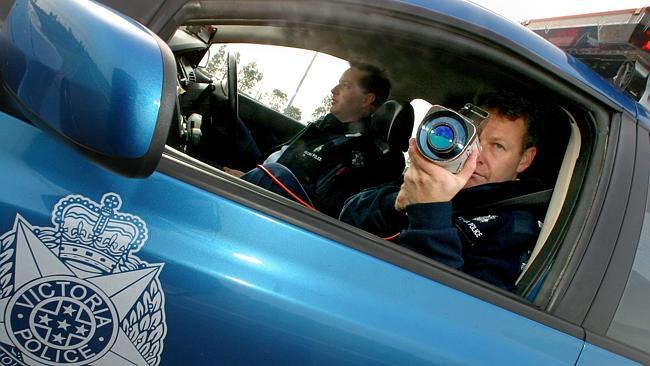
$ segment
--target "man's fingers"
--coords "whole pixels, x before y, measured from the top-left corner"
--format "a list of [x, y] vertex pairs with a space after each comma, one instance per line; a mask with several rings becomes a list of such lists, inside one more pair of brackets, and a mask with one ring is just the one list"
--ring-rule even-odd
[[419, 151], [417, 148], [414, 138], [410, 138], [409, 141], [409, 146], [408, 150], [409, 160], [412, 161], [419, 158]]
[[[410, 175], [413, 179], [417, 177], [416, 172], [431, 177], [452, 174], [452, 173], [425, 158], [420, 152], [416, 145], [415, 139], [411, 138], [409, 141], [409, 151], [410, 164], [413, 168]], [[456, 178], [464, 182], [467, 182], [476, 168], [479, 152], [475, 148], [465, 162], [463, 167], [459, 172], [455, 174]]]
[[234, 169], [227, 167], [224, 166], [223, 169], [225, 172], [236, 177], [240, 177], [244, 175], [245, 173], [236, 169]]
[[478, 150], [475, 148], [465, 162], [463, 167], [460, 172], [457, 173], [457, 177], [461, 179], [465, 182], [469, 180], [476, 168], [477, 161], [478, 155]]
[[434, 173], [438, 166], [429, 160], [424, 157], [416, 146], [415, 139], [411, 138], [409, 141], [409, 151], [408, 149], [410, 164], [412, 166], [414, 166], [419, 170], [426, 174], [430, 175]]

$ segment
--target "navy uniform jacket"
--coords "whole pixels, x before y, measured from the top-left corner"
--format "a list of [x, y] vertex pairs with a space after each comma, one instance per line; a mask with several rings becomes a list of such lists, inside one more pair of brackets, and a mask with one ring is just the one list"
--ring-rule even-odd
[[490, 200], [494, 202], [535, 191], [537, 187], [530, 183], [521, 181], [511, 181], [502, 183], [486, 184], [462, 190], [451, 202], [437, 203], [413, 204], [406, 208], [406, 214], [398, 212], [393, 207], [400, 187], [395, 185], [371, 188], [351, 197], [346, 201], [340, 216], [341, 220], [375, 234], [384, 237], [400, 232], [397, 243], [445, 264], [505, 289], [511, 290], [536, 241], [539, 231], [540, 223], [535, 212], [525, 209], [508, 210], [488, 209], [484, 212], [474, 212], [468, 215], [453, 214], [452, 206], [483, 206]]
[[362, 189], [393, 181], [400, 176], [404, 168], [404, 157], [399, 151], [384, 155], [378, 146], [376, 138], [369, 129], [369, 118], [357, 122], [343, 123], [337, 120], [331, 113], [322, 119], [310, 124], [288, 143], [286, 149], [276, 161], [288, 168], [296, 177], [317, 209], [333, 217], [338, 216], [345, 200]]

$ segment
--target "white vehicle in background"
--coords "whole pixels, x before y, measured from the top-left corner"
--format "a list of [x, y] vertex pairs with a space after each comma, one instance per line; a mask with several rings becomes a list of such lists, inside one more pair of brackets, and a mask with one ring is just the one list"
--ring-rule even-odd
[[534, 19], [522, 22], [522, 24], [568, 53], [579, 59], [588, 65], [601, 75], [629, 93], [644, 106], [649, 106], [650, 89], [648, 84], [650, 71], [650, 15], [647, 7], [559, 17]]

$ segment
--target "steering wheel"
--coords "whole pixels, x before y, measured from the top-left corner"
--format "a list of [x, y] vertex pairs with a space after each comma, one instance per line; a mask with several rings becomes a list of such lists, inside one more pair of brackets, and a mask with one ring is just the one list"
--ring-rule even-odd
[[238, 103], [237, 80], [237, 63], [236, 58], [234, 54], [228, 53], [227, 62], [227, 92], [229, 113], [228, 120], [228, 125], [233, 127], [237, 126], [238, 121]]
[[252, 169], [261, 158], [259, 150], [249, 131], [244, 124], [239, 118], [239, 108], [237, 86], [237, 63], [235, 55], [229, 53], [227, 57], [227, 65], [225, 81], [222, 78], [221, 85], [221, 92], [227, 95], [225, 101], [222, 94], [218, 105], [224, 108], [219, 110], [219, 113], [225, 115], [223, 119], [218, 119], [224, 123], [217, 123], [212, 126], [214, 130], [211, 135], [210, 152], [212, 164], [216, 163], [222, 167], [229, 167], [240, 170], [245, 171]]

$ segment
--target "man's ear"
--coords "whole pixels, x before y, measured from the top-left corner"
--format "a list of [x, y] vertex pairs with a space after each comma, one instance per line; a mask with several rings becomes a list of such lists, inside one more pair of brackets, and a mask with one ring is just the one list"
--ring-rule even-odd
[[363, 100], [363, 106], [366, 107], [371, 107], [373, 104], [376, 98], [376, 95], [373, 93], [366, 93]]
[[532, 163], [537, 152], [537, 148], [535, 147], [528, 147], [524, 152], [517, 167], [516, 171], [518, 174], [521, 173], [527, 169]]

